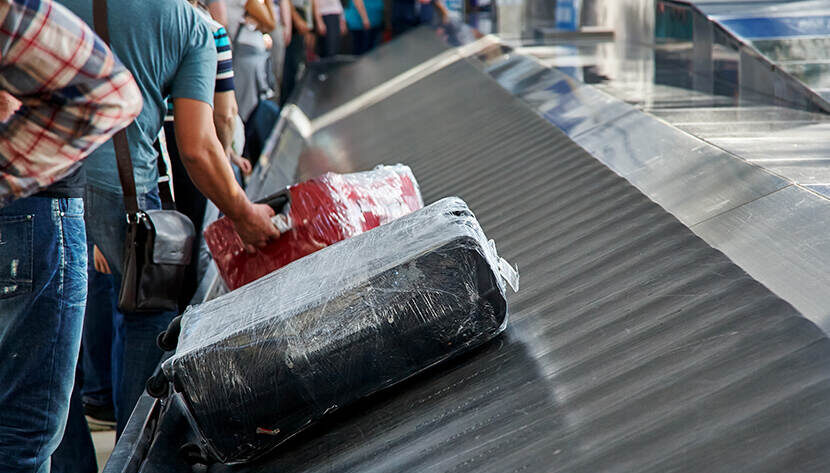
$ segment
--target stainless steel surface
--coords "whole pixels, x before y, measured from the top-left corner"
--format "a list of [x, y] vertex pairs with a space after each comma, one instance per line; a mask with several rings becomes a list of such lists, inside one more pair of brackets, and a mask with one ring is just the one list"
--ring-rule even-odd
[[588, 131], [602, 124], [615, 121], [634, 110], [630, 105], [615, 99], [591, 87], [581, 86], [573, 86], [568, 78], [564, 78], [557, 86], [535, 92], [520, 95], [531, 105], [535, 99], [539, 101], [537, 109], [544, 117], [571, 136], [575, 136]]
[[686, 224], [691, 226], [787, 186], [787, 181], [722, 151], [638, 111], [634, 111], [574, 137], [573, 140], [613, 170], [628, 180]]
[[819, 124], [811, 124], [790, 128], [770, 130], [762, 134], [747, 134], [727, 136], [708, 136], [706, 140], [785, 177], [792, 181], [803, 184], [830, 184], [830, 141], [827, 136], [830, 131], [830, 123]]
[[515, 87], [519, 84], [523, 83], [530, 77], [538, 76], [538, 73], [547, 71], [549, 69], [538, 62], [527, 56], [521, 55], [512, 55], [509, 59], [487, 68], [486, 71], [506, 89], [512, 93], [515, 93]]
[[[717, 0], [690, 0], [711, 22], [724, 29], [762, 54], [767, 62], [771, 62], [786, 73], [796, 78], [810, 90], [827, 99], [830, 95], [830, 70], [827, 63], [827, 47], [830, 43], [830, 4], [825, 0], [730, 1]], [[760, 77], [769, 77], [768, 71], [762, 71]]]
[[[819, 206], [830, 205], [823, 197], [830, 196], [830, 150], [828, 116], [820, 111], [815, 97], [789, 76], [769, 75], [757, 69], [767, 67], [752, 51], [724, 30], [704, 22], [706, 18], [680, 3], [658, 1], [658, 5], [679, 7], [657, 16], [653, 44], [633, 43], [618, 35], [613, 42], [558, 42], [552, 45], [528, 43], [479, 58], [485, 71], [500, 69], [495, 79], [590, 152], [696, 231], [696, 223], [728, 216], [756, 200], [791, 187]], [[781, 257], [780, 249], [765, 239], [755, 242], [755, 264], [740, 266], [803, 311], [806, 316], [828, 330], [827, 311], [818, 304], [830, 290], [830, 279], [823, 268], [830, 266], [830, 254], [812, 254], [803, 260], [801, 271], [787, 273], [763, 262]], [[523, 54], [557, 71], [537, 71], [519, 81], [502, 81], [524, 62]], [[790, 231], [783, 219], [770, 217], [768, 224], [784, 235]], [[800, 210], [781, 205], [777, 212], [787, 215]], [[724, 246], [728, 256], [738, 249]]]
[[[768, 194], [789, 185], [788, 181], [693, 137], [596, 89], [555, 70], [541, 74], [543, 59], [535, 61], [516, 53], [509, 53], [496, 60], [484, 62], [483, 69], [508, 91], [524, 99], [544, 117], [564, 131], [576, 142], [617, 173], [626, 178], [651, 198], [690, 226]], [[634, 93], [644, 92], [642, 99], [632, 100], [635, 106], [671, 110], [675, 104], [697, 100], [709, 107], [718, 97], [678, 87], [648, 87], [647, 83], [632, 81]], [[609, 78], [615, 93], [620, 93], [622, 86]], [[535, 80], [519, 80], [528, 76]]]
[[[830, 459], [830, 341], [823, 332], [665, 211], [470, 64], [459, 61], [311, 136], [310, 145], [322, 153], [341, 152], [358, 170], [399, 160], [413, 167], [427, 202], [453, 193], [465, 198], [504, 256], [520, 266], [523, 289], [510, 298], [511, 320], [507, 335], [487, 346], [345, 410], [255, 465], [231, 468], [213, 465], [202, 472], [385, 472], [389, 471], [498, 472], [737, 472], [824, 471]], [[191, 471], [174, 449], [194, 437], [174, 404], [160, 421], [154, 441], [123, 437], [107, 473]], [[132, 446], [149, 445], [149, 453], [135, 470], [128, 470]], [[143, 424], [147, 410], [135, 412], [130, 425]]]
[[[823, 97], [830, 82], [826, 67], [826, 40], [803, 34], [814, 33], [830, 37], [830, 11], [826, 2], [714, 2], [678, 0], [589, 0], [584, 12], [595, 12], [583, 15], [583, 24], [614, 28], [616, 42], [625, 46], [615, 55], [622, 58], [629, 48], [652, 47], [676, 66], [674, 73], [689, 83], [683, 87], [707, 93], [735, 97], [742, 103], [758, 101], [778, 105], [814, 110], [830, 111], [830, 105]], [[770, 31], [796, 30], [792, 37], [777, 37]], [[658, 60], [656, 74], [658, 83], [663, 83]], [[749, 37], [741, 34], [748, 31], [756, 36]], [[774, 3], [790, 5], [786, 9]]]
[[[807, 85], [827, 82], [826, 65], [830, 28], [823, 18], [830, 12], [830, 3], [815, 1], [698, 1], [692, 2], [709, 17], [701, 14], [686, 2], [657, 0], [652, 39], [648, 43], [637, 37], [618, 35], [614, 42], [559, 42], [555, 45], [535, 45], [519, 48], [518, 52], [535, 56], [542, 64], [561, 69], [577, 79], [641, 109], [657, 115], [683, 130], [757, 165], [764, 167], [790, 181], [807, 185], [830, 184], [830, 173], [826, 170], [830, 153], [824, 139], [826, 115], [811, 112], [823, 107], [794, 77], [777, 74], [763, 58], [744, 42], [749, 42], [786, 70], [801, 70], [803, 74], [797, 74]], [[608, 14], [624, 7], [598, 1], [588, 3], [589, 23], [650, 25], [642, 14], [618, 15]], [[544, 93], [535, 93], [531, 105], [572, 135], [584, 132], [583, 128], [573, 129], [568, 110], [559, 111], [557, 102], [552, 102], [543, 110], [535, 97]], [[694, 119], [671, 113], [674, 108], [707, 110], [707, 116]], [[789, 28], [791, 38], [774, 38], [763, 28], [766, 23], [776, 28]], [[521, 94], [513, 85], [501, 82], [507, 89]], [[609, 122], [620, 115], [609, 109]], [[820, 31], [827, 29], [827, 36], [809, 36]], [[758, 110], [765, 111], [763, 120], [755, 116]], [[506, 52], [507, 57], [522, 55]], [[786, 107], [796, 107], [811, 111], [796, 110]], [[576, 83], [569, 88], [581, 90]]]
[[[692, 32], [698, 41], [629, 42], [638, 23], [652, 40], [666, 28], [636, 0], [604, 1], [589, 14], [618, 24], [614, 42], [525, 43], [515, 50], [496, 44], [468, 62], [456, 62], [308, 136], [289, 126], [250, 192], [258, 195], [313, 171], [365, 169], [379, 163], [406, 162], [416, 171], [426, 202], [454, 193], [467, 200], [503, 254], [521, 267], [524, 288], [513, 297], [509, 332], [495, 343], [343, 411], [259, 463], [234, 469], [213, 465], [202, 472], [512, 471], [618, 472], [824, 472], [830, 462], [830, 309], [830, 251], [824, 236], [830, 220], [830, 183], [823, 180], [822, 134], [827, 132], [822, 101], [798, 86], [788, 74], [765, 74], [766, 63], [722, 31], [693, 16], [674, 33]], [[196, 439], [174, 405], [168, 409], [157, 429], [142, 428], [149, 412], [146, 401], [136, 412], [107, 472], [191, 472], [176, 453], [177, 445]], [[389, 55], [326, 70], [307, 82], [299, 105], [313, 119], [440, 53], [434, 43], [413, 61]], [[400, 51], [417, 51], [426, 37], [409, 36], [395, 44]], [[364, 88], [354, 77], [384, 77]], [[630, 8], [636, 18], [629, 23], [621, 13]], [[143, 444], [149, 456], [137, 458]]]
[[746, 160], [763, 167], [795, 183], [809, 185], [830, 183], [830, 143], [826, 138], [830, 129], [830, 116], [777, 107], [745, 107], [733, 109], [710, 109], [662, 110], [651, 112], [677, 127]]
[[[770, 106], [756, 106], [754, 107], [718, 108], [706, 108], [702, 107], [682, 109], [663, 109], [650, 111], [654, 115], [660, 117], [676, 126], [682, 127], [690, 125], [712, 125], [722, 129], [721, 134], [738, 134], [730, 131], [730, 127], [745, 126], [738, 133], [751, 133], [754, 125], [775, 124], [781, 128], [799, 127], [808, 124], [817, 123], [830, 120], [830, 116], [819, 113], [812, 113], [789, 108]], [[714, 129], [709, 133], [715, 133]]]
[[804, 12], [805, 8], [809, 11], [816, 7], [826, 6], [826, 0], [692, 0], [692, 2], [700, 8], [705, 14], [716, 16], [724, 15], [729, 16], [737, 15], [738, 17], [751, 16], [767, 17], [779, 13], [784, 13], [796, 11], [800, 13]]
[[811, 314], [811, 319], [826, 331], [830, 329], [830, 293], [826, 282], [830, 280], [830, 241], [827, 237], [827, 230], [830, 226], [830, 207], [826, 198], [812, 194], [794, 186], [787, 188], [695, 226], [693, 230], [714, 246], [729, 255], [731, 259], [751, 273], [773, 274], [777, 277], [766, 278], [765, 283], [774, 293], [787, 294], [795, 307], [806, 314]]

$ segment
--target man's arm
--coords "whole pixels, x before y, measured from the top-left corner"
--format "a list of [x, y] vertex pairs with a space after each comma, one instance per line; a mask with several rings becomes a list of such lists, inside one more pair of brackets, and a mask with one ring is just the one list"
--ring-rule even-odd
[[115, 133], [129, 124], [140, 112], [142, 105], [140, 93], [131, 75], [115, 58], [107, 46], [79, 19], [63, 7], [49, 0], [38, 2], [11, 0], [0, 2], [0, 23], [6, 26], [0, 30], [0, 88], [21, 102], [22, 106], [0, 128], [0, 207], [14, 198], [28, 195], [58, 180], [77, 168], [81, 160]]
[[251, 203], [235, 180], [227, 158], [217, 138], [212, 118], [212, 111], [207, 103], [192, 99], [176, 98], [174, 102], [174, 116], [175, 130], [180, 156], [191, 179], [198, 189], [232, 220], [237, 231], [246, 244], [264, 246], [270, 238], [279, 237], [279, 232], [269, 219], [275, 212], [268, 205]]
[[213, 115], [218, 137], [224, 149], [228, 151], [232, 142], [238, 109], [234, 91], [233, 57], [230, 41], [225, 28], [220, 28], [213, 33], [217, 57], [216, 77], [213, 97], [214, 106]]
[[249, 175], [252, 170], [252, 165], [248, 160], [238, 155], [233, 151], [232, 147], [236, 122], [237, 106], [234, 90], [224, 92], [216, 92], [214, 95], [214, 103], [213, 118], [216, 129], [217, 136], [225, 154], [230, 158], [231, 162], [238, 166], [244, 175]]
[[205, 22], [199, 21], [182, 36], [188, 40], [188, 48], [180, 59], [177, 71], [170, 87], [170, 95], [173, 99], [175, 131], [181, 160], [196, 187], [232, 220], [243, 242], [249, 245], [264, 245], [269, 239], [280, 235], [270, 220], [274, 212], [269, 206], [252, 204], [247, 198], [233, 176], [228, 159], [216, 135], [211, 105], [216, 87], [218, 59], [215, 38]]
[[214, 96], [214, 102], [213, 119], [219, 141], [223, 150], [227, 153], [230, 149], [233, 140], [236, 118], [238, 111], [234, 90], [224, 92], [217, 92]]

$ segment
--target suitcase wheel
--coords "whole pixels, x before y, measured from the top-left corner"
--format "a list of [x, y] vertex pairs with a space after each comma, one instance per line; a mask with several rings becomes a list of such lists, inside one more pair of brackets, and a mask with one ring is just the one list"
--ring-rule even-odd
[[157, 344], [159, 348], [166, 352], [169, 351], [173, 351], [176, 349], [179, 336], [181, 329], [181, 314], [170, 321], [167, 329], [159, 334], [157, 338]]
[[148, 379], [145, 386], [148, 394], [153, 397], [158, 399], [166, 397], [169, 392], [169, 383], [163, 372], [160, 371]]

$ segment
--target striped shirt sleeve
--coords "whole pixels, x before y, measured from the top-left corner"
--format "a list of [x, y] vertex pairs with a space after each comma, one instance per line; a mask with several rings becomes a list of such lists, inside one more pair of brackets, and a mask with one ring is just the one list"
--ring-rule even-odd
[[[225, 28], [220, 25], [216, 24], [213, 34], [215, 44], [217, 52], [217, 67], [214, 93], [226, 92], [234, 90], [234, 80], [231, 45]], [[174, 114], [173, 107], [173, 101], [169, 96], [166, 100], [166, 109], [165, 122], [172, 122]]]
[[215, 93], [225, 92], [234, 90], [234, 81], [231, 46], [227, 32], [224, 27], [220, 27], [214, 33], [214, 37], [217, 53], [217, 69]]
[[82, 159], [134, 119], [143, 107], [140, 92], [131, 75], [115, 58], [106, 45], [79, 19], [63, 7], [49, 0], [0, 0], [0, 88], [20, 101], [22, 105], [7, 121], [0, 123], [0, 207], [17, 198], [29, 195], [59, 180], [76, 169]]

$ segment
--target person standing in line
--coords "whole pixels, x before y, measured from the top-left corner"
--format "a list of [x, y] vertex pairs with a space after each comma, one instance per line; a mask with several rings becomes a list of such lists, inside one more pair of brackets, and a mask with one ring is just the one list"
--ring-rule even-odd
[[111, 429], [115, 427], [112, 381], [112, 355], [114, 339], [114, 327], [120, 317], [117, 307], [111, 272], [99, 249], [93, 245], [88, 245], [89, 262], [87, 271], [88, 281], [87, 309], [85, 314], [82, 341], [81, 361], [83, 376], [82, 383], [83, 387], [81, 395], [84, 413], [91, 424], [101, 428]]
[[436, 24], [436, 9], [442, 23], [446, 23], [449, 18], [448, 11], [442, 0], [392, 0], [391, 23], [393, 34], [397, 36], [404, 33], [409, 30], [423, 24], [430, 25]]
[[228, 10], [228, 34], [231, 39], [233, 50], [233, 66], [239, 114], [243, 121], [247, 122], [250, 115], [256, 107], [264, 92], [270, 90], [267, 77], [267, 65], [268, 53], [263, 33], [272, 31], [276, 26], [276, 14], [271, 0], [230, 0], [227, 4]]
[[0, 0], [0, 80], [2, 120], [0, 127], [0, 309], [0, 451], [0, 472], [49, 473], [51, 456], [63, 436], [79, 351], [87, 287], [86, 269], [87, 255], [83, 199], [84, 174], [79, 162], [137, 116], [142, 106], [141, 93], [127, 70], [88, 26], [66, 9], [50, 1]]
[[[232, 151], [232, 144], [238, 111], [235, 93], [232, 48], [226, 30], [198, 6], [196, 0], [189, 0], [191, 4], [202, 15], [212, 32], [217, 53], [216, 76], [214, 91], [214, 105], [213, 116], [218, 138], [226, 155], [247, 176], [251, 171], [251, 163]], [[179, 300], [180, 313], [187, 307], [198, 286], [197, 271], [198, 254], [201, 240], [200, 232], [202, 227], [207, 201], [190, 179], [179, 155], [175, 132], [174, 108], [172, 102], [168, 100], [164, 128], [168, 155], [170, 156], [173, 188], [176, 199], [177, 209], [191, 219], [197, 232], [193, 247], [192, 259], [185, 272], [185, 278]]]
[[[121, 353], [121, 338], [123, 334], [123, 315], [117, 310], [117, 294], [114, 290], [109, 264], [95, 245], [89, 254], [94, 255], [89, 270], [89, 304], [85, 314], [82, 350], [83, 368], [77, 371], [83, 374], [84, 383], [76, 385], [70, 405], [70, 412], [65, 435], [60, 445], [52, 457], [52, 473], [93, 473], [97, 471], [96, 456], [87, 424], [81, 412], [93, 423], [115, 427], [114, 410], [107, 410], [113, 403], [113, 380], [119, 380], [118, 363], [112, 363], [112, 354]], [[230, 43], [224, 28], [203, 10], [197, 10], [211, 28], [217, 53], [216, 79], [213, 115], [218, 137], [226, 151], [230, 147], [237, 110], [233, 89]], [[172, 100], [168, 100], [164, 126], [171, 165], [177, 209], [190, 218], [196, 228], [200, 230], [206, 202], [204, 197], [192, 183], [180, 159], [176, 142]], [[186, 271], [180, 299], [180, 312], [184, 309], [196, 287], [196, 267], [198, 244], [194, 243], [194, 258]], [[196, 1], [190, 3], [197, 9]], [[243, 164], [251, 165], [243, 160]]]
[[296, 85], [296, 81], [306, 62], [306, 46], [313, 44], [314, 37], [311, 18], [312, 8], [311, 0], [292, 0], [291, 16], [292, 30], [291, 40], [286, 48], [280, 96], [280, 106], [284, 105], [289, 99]]
[[314, 14], [316, 31], [320, 42], [320, 57], [324, 58], [336, 55], [340, 52], [340, 38], [347, 33], [347, 29], [346, 22], [343, 13], [343, 7], [340, 0], [312, 0], [312, 6]]
[[374, 48], [378, 40], [383, 22], [384, 16], [384, 9], [383, 0], [350, 0], [344, 13], [346, 20], [352, 39], [352, 54], [357, 55], [361, 55]]
[[275, 95], [274, 100], [279, 103], [280, 90], [283, 78], [283, 69], [286, 49], [291, 40], [292, 34], [292, 17], [291, 12], [292, 8], [290, 0], [273, 0], [276, 16], [278, 20], [277, 25], [270, 35], [272, 37], [273, 43], [270, 53], [272, 71], [274, 82], [274, 91]]
[[[153, 145], [162, 127], [167, 92], [173, 98], [176, 136], [181, 159], [195, 185], [230, 218], [243, 241], [250, 246], [261, 246], [280, 234], [269, 219], [274, 213], [270, 207], [252, 203], [236, 182], [227, 157], [216, 135], [212, 110], [216, 71], [216, 52], [213, 36], [207, 24], [187, 2], [163, 0], [144, 0], [140, 2], [109, 1], [108, 24], [111, 47], [135, 78], [144, 99], [144, 106], [135, 123], [126, 129], [139, 205], [142, 210], [159, 209], [157, 153]], [[113, 143], [108, 142], [91, 155], [86, 164], [88, 175], [85, 202], [88, 208], [86, 219], [88, 237], [101, 251], [110, 266], [116, 286], [120, 286], [127, 222]], [[162, 355], [156, 345], [156, 335], [167, 327], [175, 312], [124, 313], [122, 351], [115, 356], [120, 367], [115, 393], [116, 433], [120, 434]], [[92, 0], [60, 0], [89, 24], [93, 23]]]

